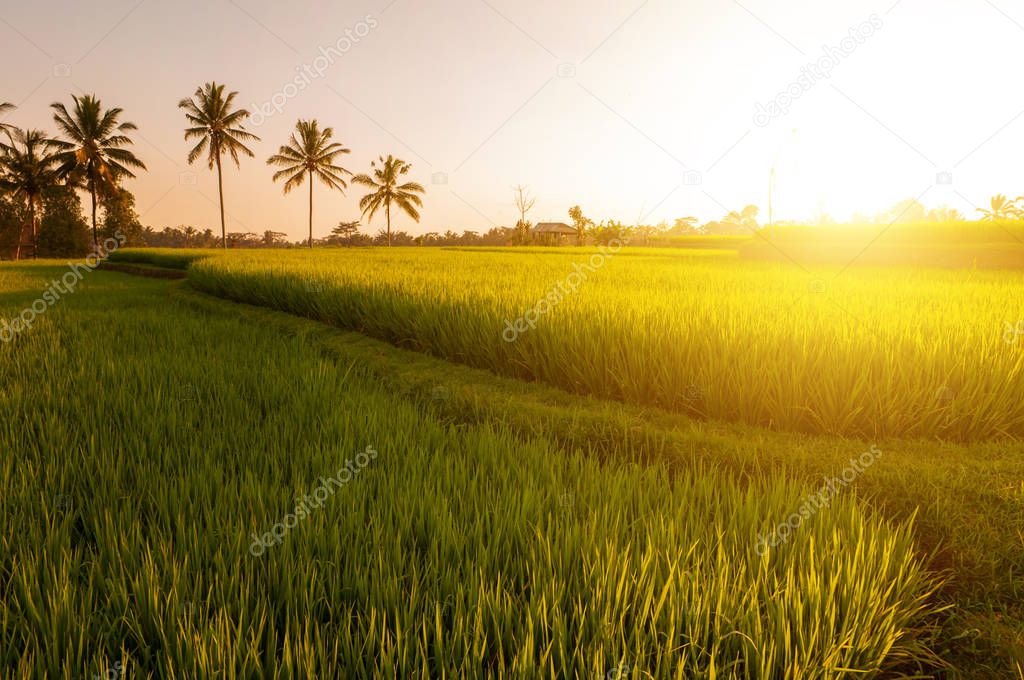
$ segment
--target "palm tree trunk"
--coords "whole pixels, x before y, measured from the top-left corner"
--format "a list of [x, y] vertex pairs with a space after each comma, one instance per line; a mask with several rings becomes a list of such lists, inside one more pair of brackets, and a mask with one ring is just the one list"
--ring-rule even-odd
[[[33, 200], [31, 196], [26, 196], [26, 201], [30, 216], [30, 224], [32, 229], [33, 241], [33, 259], [36, 259], [37, 252], [36, 241], [35, 212], [35, 208]], [[25, 226], [23, 223], [18, 225], [18, 231], [14, 258], [17, 262], [22, 256], [22, 249], [23, 245], [28, 245], [23, 243], [25, 234]]]
[[218, 177], [218, 185], [220, 208], [220, 216], [222, 231], [222, 248], [227, 249], [226, 236], [226, 230], [224, 204], [222, 173], [220, 154], [216, 154], [216, 162]]
[[35, 200], [30, 198], [29, 201], [31, 226], [32, 230], [33, 256], [33, 260], [37, 259], [38, 249], [37, 224], [37, 213]]
[[97, 230], [96, 211], [97, 202], [96, 197], [96, 190], [94, 182], [90, 182], [91, 204], [91, 208], [92, 228], [94, 243], [94, 253], [99, 251]]
[[313, 227], [313, 175], [311, 170], [309, 174], [309, 246], [312, 250], [313, 244], [313, 235], [312, 231]]
[[392, 244], [391, 234], [390, 215], [390, 202], [386, 206], [387, 232], [387, 244], [390, 248]]

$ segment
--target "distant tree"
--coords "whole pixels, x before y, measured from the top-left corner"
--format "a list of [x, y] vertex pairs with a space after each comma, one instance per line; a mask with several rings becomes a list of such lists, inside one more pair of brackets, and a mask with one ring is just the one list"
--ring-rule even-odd
[[632, 236], [632, 229], [620, 222], [613, 220], [606, 222], [602, 222], [592, 227], [588, 233], [595, 243], [602, 245], [608, 245], [615, 241], [621, 242], [625, 242], [630, 240]]
[[101, 231], [101, 235], [105, 238], [111, 238], [119, 233], [123, 235], [124, 239], [121, 245], [134, 246], [140, 246], [145, 244], [142, 234], [143, 228], [135, 208], [135, 198], [131, 192], [123, 188], [116, 188], [114, 191], [104, 196], [101, 205], [104, 214]]
[[[37, 130], [24, 131], [16, 128], [11, 128], [6, 131], [8, 135], [7, 143], [0, 142], [0, 186], [16, 200], [20, 198], [24, 200], [30, 224], [32, 238], [33, 258], [37, 257], [39, 248], [38, 233], [39, 229], [40, 201], [43, 192], [57, 183], [61, 160], [58, 154], [59, 146], [47, 138], [44, 132]], [[19, 228], [14, 258], [19, 259], [21, 255], [21, 236]]]
[[711, 221], [703, 226], [702, 231], [710, 235], [722, 235], [747, 234], [758, 228], [757, 216], [760, 209], [753, 205], [749, 205], [740, 211], [731, 211], [719, 221]]
[[385, 229], [380, 229], [372, 241], [378, 245], [386, 245], [409, 246], [416, 244], [415, 238], [405, 231], [398, 231], [389, 234]]
[[245, 130], [243, 123], [250, 113], [244, 109], [231, 110], [238, 92], [229, 92], [225, 97], [224, 86], [211, 82], [197, 89], [192, 98], [180, 100], [178, 106], [185, 111], [186, 118], [191, 126], [185, 130], [185, 141], [200, 140], [187, 157], [190, 166], [206, 152], [209, 170], [217, 169], [222, 241], [222, 247], [227, 248], [227, 243], [222, 171], [222, 153], [229, 153], [236, 166], [240, 167], [239, 154], [254, 157], [254, 153], [246, 146], [245, 142], [259, 141], [259, 137]]
[[568, 213], [576, 230], [577, 240], [577, 245], [582, 246], [585, 242], [587, 230], [593, 226], [593, 221], [584, 216], [581, 208], [577, 205], [569, 209]]
[[441, 236], [436, 232], [428, 232], [416, 238], [417, 245], [428, 246], [436, 243], [441, 240]]
[[114, 193], [119, 181], [125, 178], [135, 178], [132, 169], [146, 170], [146, 166], [126, 147], [134, 143], [125, 133], [137, 129], [133, 123], [119, 121], [124, 110], [116, 107], [104, 111], [101, 101], [93, 95], [73, 96], [74, 108], [70, 111], [61, 103], [53, 103], [54, 120], [59, 130], [68, 139], [55, 142], [60, 146], [60, 174], [74, 184], [81, 184], [91, 195], [92, 232], [95, 249], [99, 248], [96, 210], [99, 198]]
[[17, 201], [5, 195], [0, 195], [0, 259], [4, 258], [6, 253], [16, 254], [17, 246], [19, 244], [23, 225], [28, 221], [27, 209], [22, 201]]
[[353, 221], [342, 221], [332, 230], [332, 234], [343, 238], [347, 238], [353, 236], [358, 233], [361, 224], [359, 220]]
[[39, 251], [43, 257], [71, 257], [83, 255], [88, 249], [90, 239], [89, 226], [83, 215], [81, 200], [73, 187], [65, 185], [57, 185], [44, 190], [42, 198], [43, 216], [40, 222], [39, 239]]
[[978, 208], [978, 210], [982, 215], [982, 221], [1002, 221], [1014, 219], [1020, 216], [1020, 211], [1016, 205], [1016, 202], [1009, 200], [1005, 195], [999, 194], [990, 198], [990, 205], [989, 209]]
[[926, 221], [940, 223], [964, 221], [964, 217], [959, 210], [950, 208], [946, 206], [940, 206], [935, 209], [929, 210], [926, 216]]
[[151, 226], [145, 226], [141, 233], [141, 242], [144, 247], [152, 247], [157, 233]]
[[372, 175], [361, 174], [353, 178], [353, 182], [369, 188], [371, 192], [365, 195], [360, 202], [360, 208], [370, 221], [380, 208], [384, 208], [387, 224], [388, 246], [392, 245], [391, 230], [391, 205], [395, 205], [415, 221], [419, 223], [420, 215], [417, 208], [422, 207], [422, 199], [416, 194], [424, 194], [425, 190], [421, 185], [415, 182], [398, 183], [411, 169], [411, 164], [390, 155], [386, 158], [379, 157], [380, 165], [375, 162], [371, 163]]
[[532, 242], [531, 233], [533, 225], [531, 221], [518, 220], [515, 228], [516, 236], [516, 242], [520, 245], [528, 245]]
[[259, 244], [259, 238], [255, 233], [249, 232], [233, 232], [227, 234], [227, 239], [230, 247], [235, 248], [252, 248]]
[[650, 245], [651, 240], [661, 235], [662, 231], [658, 226], [646, 225], [638, 225], [634, 228], [633, 232], [635, 236], [639, 241], [640, 245]]
[[517, 185], [513, 187], [514, 195], [514, 199], [516, 208], [520, 214], [520, 221], [525, 223], [527, 213], [533, 208], [536, 202], [536, 198], [530, 196], [528, 189], [522, 185]]
[[927, 210], [918, 200], [911, 198], [897, 203], [886, 212], [881, 215], [879, 221], [886, 224], [899, 223], [919, 223], [925, 221]]
[[321, 130], [316, 119], [309, 121], [299, 121], [288, 145], [280, 147], [278, 154], [268, 159], [267, 164], [281, 168], [273, 176], [273, 180], [285, 179], [284, 192], [286, 194], [303, 183], [308, 175], [309, 185], [309, 247], [313, 248], [313, 179], [318, 179], [329, 188], [343, 192], [348, 185], [344, 177], [353, 173], [335, 164], [338, 156], [350, 153], [350, 149], [337, 142], [332, 142], [333, 128], [327, 127]]
[[494, 227], [485, 233], [481, 240], [483, 244], [490, 245], [509, 245], [514, 235], [514, 230], [506, 227]]
[[532, 225], [527, 219], [527, 214], [535, 205], [536, 199], [529, 194], [528, 188], [522, 185], [517, 185], [513, 187], [514, 197], [514, 204], [520, 216], [516, 225], [516, 229], [518, 233], [520, 244], [525, 245], [530, 242], [530, 229]]
[[672, 235], [691, 235], [699, 232], [698, 222], [698, 218], [691, 216], [686, 217], [676, 218], [673, 225], [668, 233]]
[[287, 242], [287, 234], [270, 230], [264, 232], [262, 240], [262, 245], [269, 247], [273, 247]]
[[354, 221], [342, 221], [332, 230], [331, 234], [327, 239], [329, 243], [345, 245], [355, 245], [361, 235], [359, 231], [360, 221], [356, 220]]
[[758, 226], [757, 217], [759, 213], [759, 208], [754, 205], [747, 205], [740, 212], [731, 211], [721, 220], [727, 224], [737, 225], [756, 229]]

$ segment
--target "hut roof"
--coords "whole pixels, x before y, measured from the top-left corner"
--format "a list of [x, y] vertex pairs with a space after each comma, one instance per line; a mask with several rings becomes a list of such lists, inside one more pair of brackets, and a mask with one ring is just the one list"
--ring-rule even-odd
[[577, 233], [575, 228], [564, 223], [542, 222], [536, 225], [533, 230], [536, 233], [565, 234], [570, 235], [574, 235]]

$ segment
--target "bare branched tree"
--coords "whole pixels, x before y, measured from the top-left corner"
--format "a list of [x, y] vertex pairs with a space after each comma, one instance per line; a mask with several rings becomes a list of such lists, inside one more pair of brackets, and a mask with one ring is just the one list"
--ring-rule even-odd
[[520, 213], [520, 223], [526, 223], [526, 215], [534, 206], [536, 202], [535, 198], [531, 197], [527, 188], [521, 185], [518, 185], [512, 188], [515, 193], [515, 204], [517, 209]]

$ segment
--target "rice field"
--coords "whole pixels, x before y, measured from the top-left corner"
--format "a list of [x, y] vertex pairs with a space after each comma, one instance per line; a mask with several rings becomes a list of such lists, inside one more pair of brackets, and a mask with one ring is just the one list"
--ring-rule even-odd
[[[789, 431], [866, 438], [888, 437], [941, 439], [950, 441], [1019, 440], [1024, 434], [1024, 278], [1019, 271], [814, 267], [740, 261], [735, 254], [721, 251], [557, 249], [476, 250], [414, 249], [235, 252], [210, 257], [190, 256], [189, 284], [211, 294], [306, 316], [408, 348], [518, 379], [541, 382], [576, 393], [710, 419]], [[115, 258], [164, 258], [126, 250]]]
[[[794, 515], [818, 485], [766, 473], [737, 478], [712, 466], [688, 470], [658, 462], [596, 457], [537, 432], [529, 437], [498, 422], [452, 422], [367, 374], [360, 362], [340, 360], [320, 348], [309, 331], [287, 333], [252, 316], [188, 304], [170, 293], [177, 284], [98, 271], [12, 342], [0, 344], [0, 469], [0, 513], [5, 523], [0, 554], [0, 676], [13, 678], [148, 677], [430, 677], [873, 678], [932, 672], [950, 665], [937, 656], [941, 575], [929, 569], [911, 518], [894, 523], [854, 493], [840, 493], [770, 548], [757, 541]], [[28, 306], [65, 267], [47, 263], [0, 268], [0, 319]], [[292, 273], [254, 275], [253, 291], [299, 296]], [[194, 264], [195, 282], [231, 279], [208, 260]], [[316, 280], [342, 282], [315, 268]]]

